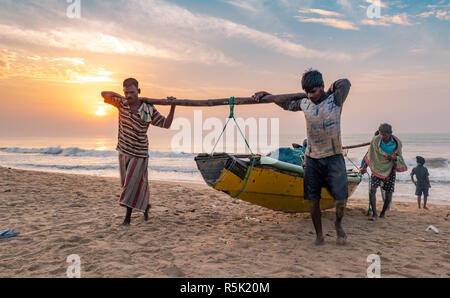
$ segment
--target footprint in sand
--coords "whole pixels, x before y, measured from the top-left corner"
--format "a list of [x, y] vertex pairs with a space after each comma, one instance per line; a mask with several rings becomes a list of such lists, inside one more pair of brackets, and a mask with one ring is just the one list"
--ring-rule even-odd
[[30, 270], [31, 272], [36, 271], [40, 269], [45, 265], [42, 264], [35, 264], [28, 268], [29, 272]]
[[87, 206], [86, 204], [78, 203], [74, 203], [68, 206], [71, 208], [85, 207]]
[[90, 242], [91, 242], [91, 240], [87, 238], [83, 238], [79, 236], [73, 236], [66, 240], [70, 243], [75, 244], [75, 243], [78, 244], [86, 244]]
[[420, 269], [420, 267], [416, 265], [412, 264], [408, 264], [404, 266], [404, 268], [411, 269]]
[[174, 265], [175, 266], [167, 267], [169, 268], [164, 268], [161, 270], [162, 272], [170, 277], [184, 277], [185, 275], [185, 273], [180, 269]]
[[49, 271], [49, 274], [55, 277], [64, 277], [68, 276], [66, 274], [66, 269], [64, 268], [59, 268]]

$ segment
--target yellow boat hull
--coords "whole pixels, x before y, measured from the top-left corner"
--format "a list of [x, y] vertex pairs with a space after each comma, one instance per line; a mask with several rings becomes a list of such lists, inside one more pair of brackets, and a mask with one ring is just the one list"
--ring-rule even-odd
[[[310, 208], [309, 201], [304, 199], [303, 179], [303, 175], [275, 169], [270, 167], [262, 167], [256, 166], [252, 169], [246, 187], [245, 184], [251, 167], [248, 167], [240, 173], [235, 170], [233, 171], [229, 169], [235, 168], [226, 163], [226, 158], [218, 159], [218, 163], [208, 162], [204, 164], [198, 163], [206, 182], [215, 189], [226, 193], [233, 197], [239, 195], [238, 199], [267, 208], [274, 210], [288, 212], [309, 212]], [[320, 204], [322, 209], [334, 208], [335, 204], [333, 198], [326, 188], [322, 188], [322, 198]], [[348, 189], [349, 197], [354, 193], [361, 180], [360, 177], [349, 177]], [[205, 173], [206, 169], [211, 172]]]

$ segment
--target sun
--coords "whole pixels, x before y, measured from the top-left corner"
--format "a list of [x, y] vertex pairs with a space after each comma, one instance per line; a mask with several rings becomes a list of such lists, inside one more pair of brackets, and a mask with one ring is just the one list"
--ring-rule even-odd
[[106, 111], [104, 107], [100, 107], [95, 111], [95, 115], [100, 116], [104, 116], [106, 113]]

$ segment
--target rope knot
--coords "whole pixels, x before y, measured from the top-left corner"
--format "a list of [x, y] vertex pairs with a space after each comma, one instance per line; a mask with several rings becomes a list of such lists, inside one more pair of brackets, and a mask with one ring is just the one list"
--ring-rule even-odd
[[229, 117], [227, 118], [234, 118], [234, 99], [235, 99], [234, 97], [230, 97], [229, 99], [230, 113]]

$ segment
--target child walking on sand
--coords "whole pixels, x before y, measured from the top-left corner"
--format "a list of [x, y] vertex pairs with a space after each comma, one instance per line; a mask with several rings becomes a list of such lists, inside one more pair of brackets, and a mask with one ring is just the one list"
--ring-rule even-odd
[[[423, 166], [425, 162], [424, 158], [418, 155], [416, 158], [417, 163], [417, 167], [413, 168], [411, 175], [411, 179], [416, 187], [416, 191], [415, 193], [417, 197], [418, 204], [418, 208], [421, 209], [421, 197], [423, 193], [424, 199], [424, 203], [423, 208], [427, 210], [428, 209], [426, 206], [429, 193], [429, 188], [431, 188], [429, 177], [429, 173], [427, 168]], [[414, 175], [416, 176], [417, 182], [414, 179]]]

